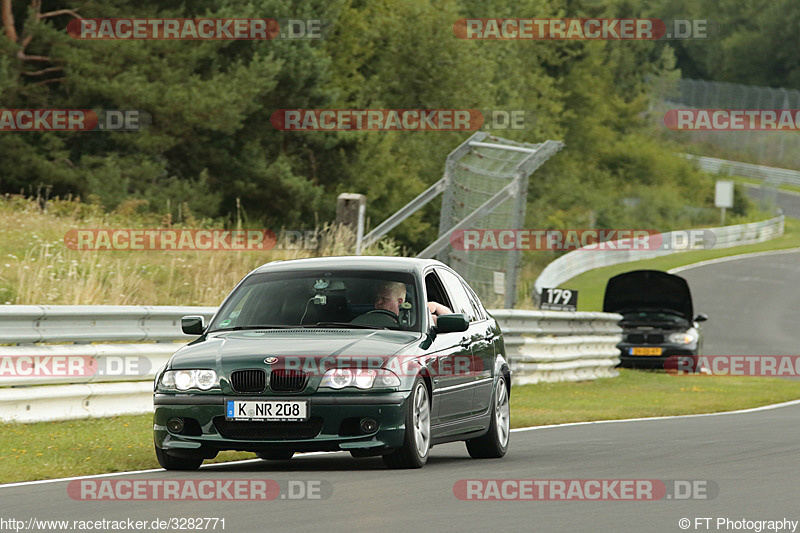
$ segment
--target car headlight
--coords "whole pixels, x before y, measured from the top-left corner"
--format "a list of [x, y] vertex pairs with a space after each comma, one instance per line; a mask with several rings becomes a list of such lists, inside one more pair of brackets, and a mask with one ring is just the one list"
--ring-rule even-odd
[[160, 381], [161, 387], [169, 389], [176, 389], [182, 391], [193, 389], [206, 390], [220, 386], [215, 371], [206, 369], [193, 369], [191, 370], [186, 370], [168, 371], [163, 374]]
[[162, 375], [161, 380], [161, 385], [167, 388], [175, 388], [175, 372], [167, 371]]
[[668, 339], [670, 343], [681, 344], [690, 344], [698, 340], [698, 332], [692, 328], [684, 332], [679, 332], [673, 333], [669, 335]]
[[175, 373], [175, 377], [174, 378], [177, 390], [187, 390], [191, 388], [195, 381], [196, 377], [194, 371], [182, 370]]
[[198, 370], [196, 373], [195, 383], [199, 389], [204, 390], [208, 390], [212, 388], [215, 384], [217, 379], [216, 373], [212, 370]]
[[377, 388], [396, 387], [400, 385], [400, 380], [395, 374], [388, 370], [384, 369], [343, 369], [340, 368], [328, 370], [324, 375], [319, 386], [334, 389], [342, 389], [348, 387], [355, 387], [363, 390], [373, 388]]

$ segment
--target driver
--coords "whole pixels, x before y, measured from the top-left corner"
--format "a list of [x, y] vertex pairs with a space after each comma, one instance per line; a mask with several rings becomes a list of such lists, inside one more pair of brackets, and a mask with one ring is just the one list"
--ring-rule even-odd
[[375, 309], [381, 309], [391, 311], [395, 316], [399, 316], [400, 308], [406, 297], [406, 285], [401, 282], [383, 282], [378, 288], [375, 303]]
[[[379, 287], [376, 295], [375, 308], [390, 311], [396, 316], [399, 316], [400, 307], [406, 299], [406, 285], [401, 282], [384, 282]], [[434, 326], [438, 316], [453, 313], [449, 308], [436, 302], [428, 302], [427, 306], [431, 316]]]

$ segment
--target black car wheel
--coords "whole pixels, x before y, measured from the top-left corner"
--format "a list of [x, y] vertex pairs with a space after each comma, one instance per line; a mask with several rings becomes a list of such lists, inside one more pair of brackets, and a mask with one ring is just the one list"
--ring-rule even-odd
[[431, 435], [430, 426], [430, 402], [428, 392], [424, 381], [418, 376], [413, 387], [408, 409], [406, 413], [404, 443], [402, 447], [391, 453], [382, 456], [385, 464], [390, 468], [420, 468], [427, 462], [430, 446]]
[[467, 450], [472, 458], [502, 458], [507, 452], [510, 434], [510, 414], [508, 390], [504, 378], [500, 376], [496, 387], [492, 404], [492, 413], [490, 427], [486, 434], [480, 437], [466, 441]]
[[288, 460], [292, 458], [295, 452], [290, 450], [265, 450], [256, 452], [256, 456], [264, 460]]
[[197, 470], [203, 462], [203, 457], [178, 457], [171, 455], [164, 450], [156, 446], [155, 449], [157, 459], [161, 467], [168, 470]]

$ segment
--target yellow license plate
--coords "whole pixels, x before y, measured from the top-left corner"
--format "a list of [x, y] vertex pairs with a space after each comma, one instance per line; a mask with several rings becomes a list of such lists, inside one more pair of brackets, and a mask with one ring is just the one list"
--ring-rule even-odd
[[630, 354], [636, 356], [658, 356], [662, 355], [662, 348], [658, 347], [637, 347], [633, 348], [630, 348]]

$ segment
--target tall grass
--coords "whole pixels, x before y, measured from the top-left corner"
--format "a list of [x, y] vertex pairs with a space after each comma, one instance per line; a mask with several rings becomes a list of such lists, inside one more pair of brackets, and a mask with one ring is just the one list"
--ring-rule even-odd
[[[273, 249], [265, 251], [85, 251], [69, 249], [64, 242], [64, 235], [71, 229], [127, 228], [222, 228], [221, 224], [210, 221], [190, 220], [180, 226], [169, 224], [169, 220], [130, 212], [130, 206], [124, 206], [112, 213], [104, 213], [93, 206], [70, 200], [55, 200], [42, 210], [38, 201], [8, 196], [0, 199], [0, 304], [75, 305], [217, 305], [242, 277], [257, 266], [272, 261], [318, 256], [351, 255], [354, 247], [355, 236], [348, 228], [331, 224], [318, 228], [319, 246], [312, 250], [279, 242]], [[400, 249], [390, 240], [384, 240], [363, 251], [367, 255], [399, 255]]]

